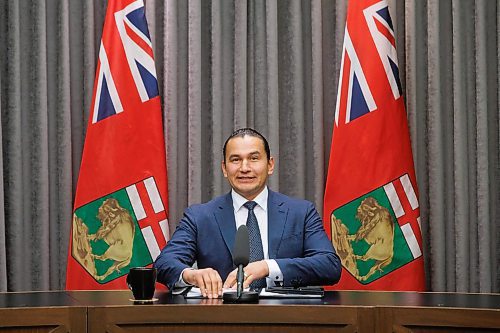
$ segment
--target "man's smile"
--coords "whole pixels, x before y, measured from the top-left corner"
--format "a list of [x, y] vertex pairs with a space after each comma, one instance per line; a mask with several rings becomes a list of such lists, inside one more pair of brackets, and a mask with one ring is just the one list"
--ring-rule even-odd
[[241, 176], [237, 177], [238, 180], [242, 182], [249, 182], [253, 181], [256, 177], [250, 176]]

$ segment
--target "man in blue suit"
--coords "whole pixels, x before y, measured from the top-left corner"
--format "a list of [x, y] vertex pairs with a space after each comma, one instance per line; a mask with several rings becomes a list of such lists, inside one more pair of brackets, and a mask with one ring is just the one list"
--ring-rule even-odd
[[[231, 192], [216, 198], [207, 203], [190, 206], [185, 210], [184, 215], [171, 239], [156, 260], [154, 265], [158, 271], [158, 281], [167, 285], [170, 289], [192, 285], [199, 287], [205, 297], [214, 298], [222, 295], [222, 288], [233, 288], [236, 283], [236, 270], [232, 259], [236, 230], [241, 224], [247, 224], [249, 230], [251, 251], [249, 264], [244, 268], [245, 276], [244, 287], [272, 285], [277, 284], [285, 286], [316, 285], [329, 285], [338, 282], [341, 272], [341, 262], [324, 230], [321, 218], [312, 203], [304, 200], [294, 199], [268, 189], [266, 183], [274, 168], [274, 160], [271, 156], [267, 140], [258, 132], [249, 128], [244, 128], [234, 132], [225, 142], [223, 150], [222, 171], [232, 188]], [[196, 261], [197, 269], [191, 267]], [[250, 227], [250, 223], [257, 226]]]

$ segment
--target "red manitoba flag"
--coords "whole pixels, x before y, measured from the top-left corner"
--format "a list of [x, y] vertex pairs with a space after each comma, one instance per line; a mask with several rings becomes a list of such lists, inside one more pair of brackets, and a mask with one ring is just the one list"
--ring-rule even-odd
[[344, 289], [399, 290], [424, 290], [425, 286], [418, 193], [408, 127], [398, 68], [393, 25], [390, 17], [387, 2], [378, 0], [350, 0], [348, 7], [336, 109], [324, 202], [324, 219], [325, 227], [342, 261], [343, 269], [341, 280], [335, 288]]
[[142, 0], [109, 0], [100, 47], [92, 101], [74, 206], [68, 258], [66, 289], [126, 289], [125, 277], [131, 267], [151, 265], [169, 238], [168, 217], [166, 158], [160, 100], [151, 40], [149, 34]]

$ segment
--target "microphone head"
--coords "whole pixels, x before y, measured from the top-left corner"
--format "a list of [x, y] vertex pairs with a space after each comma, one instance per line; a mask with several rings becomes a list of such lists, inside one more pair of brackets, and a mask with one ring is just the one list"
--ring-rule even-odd
[[235, 243], [233, 251], [233, 261], [236, 267], [237, 266], [241, 265], [246, 266], [249, 262], [249, 251], [250, 253], [249, 244], [249, 238], [248, 229], [246, 225], [242, 225], [238, 228], [235, 239]]

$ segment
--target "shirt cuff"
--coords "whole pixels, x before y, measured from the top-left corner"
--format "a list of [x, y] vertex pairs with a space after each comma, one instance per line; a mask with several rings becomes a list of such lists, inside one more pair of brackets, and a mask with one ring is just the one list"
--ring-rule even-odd
[[189, 268], [185, 268], [181, 273], [179, 277], [179, 280], [176, 282], [175, 287], [178, 288], [189, 287], [193, 285], [186, 283], [183, 279], [183, 275], [184, 271], [188, 270], [192, 270], [195, 268], [190, 267]]
[[269, 274], [266, 280], [268, 286], [274, 286], [281, 283], [283, 280], [283, 276], [282, 272], [279, 267], [275, 259], [267, 259], [265, 260], [268, 266], [269, 270]]

